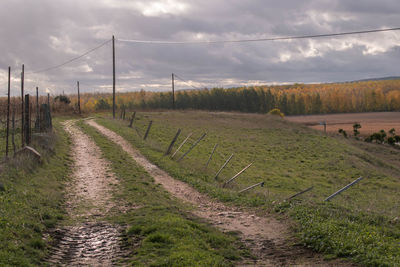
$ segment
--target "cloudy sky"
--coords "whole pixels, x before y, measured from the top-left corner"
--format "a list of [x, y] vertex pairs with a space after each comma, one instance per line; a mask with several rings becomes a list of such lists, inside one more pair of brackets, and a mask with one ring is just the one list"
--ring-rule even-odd
[[170, 90], [172, 72], [186, 80], [187, 84], [178, 80], [175, 87], [180, 88], [249, 85], [300, 82], [304, 83], [319, 82], [347, 81], [375, 77], [400, 75], [400, 31], [315, 39], [247, 43], [179, 44], [129, 43], [123, 39], [169, 41], [205, 41], [247, 39], [318, 34], [400, 27], [400, 2], [396, 0], [280, 0], [205, 0], [199, 1], [165, 0], [1, 0], [0, 5], [0, 87], [0, 93], [4, 96], [7, 86], [7, 67], [12, 67], [12, 89], [15, 95], [19, 92], [21, 65], [25, 63], [26, 77], [26, 89], [32, 93], [35, 87], [39, 86], [41, 93], [75, 92], [76, 80], [80, 80], [82, 92], [112, 92], [112, 57], [111, 42], [86, 56], [62, 67], [39, 73], [34, 72], [65, 62], [111, 39], [112, 34], [116, 37], [117, 91], [148, 90]]

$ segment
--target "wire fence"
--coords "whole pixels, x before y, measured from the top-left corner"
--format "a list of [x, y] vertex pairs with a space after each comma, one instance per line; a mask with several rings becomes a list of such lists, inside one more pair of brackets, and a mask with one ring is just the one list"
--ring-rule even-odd
[[35, 97], [26, 95], [23, 104], [21, 99], [16, 98], [10, 99], [10, 106], [6, 103], [1, 103], [0, 118], [0, 157], [4, 156], [8, 157], [13, 154], [26, 145], [30, 145], [33, 135], [37, 133], [41, 133], [49, 130], [49, 125], [51, 128], [51, 115], [49, 105], [49, 98], [45, 99], [44, 97]]

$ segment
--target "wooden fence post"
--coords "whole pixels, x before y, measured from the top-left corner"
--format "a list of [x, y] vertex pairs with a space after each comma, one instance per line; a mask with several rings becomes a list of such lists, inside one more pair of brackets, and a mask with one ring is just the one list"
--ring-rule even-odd
[[40, 130], [40, 117], [39, 100], [39, 94], [38, 87], [36, 87], [36, 118], [35, 125], [35, 129], [38, 133]]
[[152, 125], [152, 121], [150, 121], [145, 134], [143, 139], [146, 140], [147, 137], [150, 131], [150, 129]]
[[24, 147], [24, 141], [25, 143], [24, 136], [24, 64], [22, 65], [21, 80], [21, 146]]
[[313, 185], [312, 187], [310, 187], [302, 191], [297, 193], [286, 199], [287, 200], [293, 199], [294, 198], [307, 192], [312, 190], [313, 189]]
[[251, 163], [243, 169], [227, 181], [223, 184], [223, 188], [224, 187], [229, 183], [233, 181], [235, 179], [240, 175], [252, 165], [254, 163]]
[[206, 133], [204, 133], [189, 149], [188, 151], [181, 156], [182, 157], [177, 160], [179, 162], [180, 162], [198, 143], [206, 136]]
[[131, 129], [135, 118], [136, 112], [134, 112], [131, 118], [129, 126]]
[[247, 191], [259, 185], [262, 187], [264, 186], [265, 182], [262, 182], [255, 184], [244, 189], [239, 191], [238, 194], [239, 192], [239, 194]]
[[171, 159], [174, 158], [174, 157], [177, 153], [183, 146], [185, 144], [192, 134], [191, 132], [186, 138], [180, 145], [177, 149], [173, 154], [171, 157]]
[[181, 132], [181, 128], [180, 130], [179, 128], [176, 134], [170, 144], [167, 150], [164, 155], [166, 156], [167, 155], [171, 153], [172, 148], [179, 136]]
[[7, 114], [6, 131], [6, 157], [8, 157], [9, 143], [9, 134], [10, 110], [10, 95], [11, 73], [11, 67], [8, 67], [8, 92], [7, 109]]
[[218, 179], [217, 178], [221, 171], [222, 171], [232, 158], [234, 154], [232, 154], [226, 161], [222, 166], [220, 169], [216, 174], [214, 178], [214, 179]]
[[25, 140], [25, 144], [29, 145], [30, 143], [31, 138], [30, 137], [30, 99], [29, 94], [26, 94], [25, 97], [25, 106], [24, 104], [25, 110], [24, 114], [25, 116], [24, 123], [25, 123], [24, 127], [25, 133], [24, 132]]
[[208, 168], [208, 166], [216, 149], [218, 145], [218, 143], [216, 144], [215, 145], [207, 162], [205, 168]]
[[13, 152], [15, 155], [16, 150], [15, 137], [15, 106], [13, 107], [12, 120], [12, 140]]

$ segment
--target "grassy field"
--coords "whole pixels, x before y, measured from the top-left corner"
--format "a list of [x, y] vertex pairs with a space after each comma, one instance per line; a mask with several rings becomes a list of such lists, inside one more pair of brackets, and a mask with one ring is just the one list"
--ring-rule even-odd
[[56, 222], [64, 218], [63, 201], [63, 184], [68, 174], [69, 168], [69, 147], [67, 135], [62, 129], [60, 123], [55, 121], [55, 135], [45, 147], [33, 144], [42, 155], [43, 163], [39, 164], [27, 157], [15, 159], [11, 158], [9, 164], [3, 164], [0, 168], [0, 183], [4, 186], [4, 190], [0, 190], [0, 266], [40, 266], [43, 258], [47, 255], [50, 239], [44, 239], [47, 230], [54, 227]]
[[110, 220], [126, 226], [125, 241], [128, 248], [132, 253], [122, 264], [138, 266], [231, 266], [240, 259], [250, 257], [249, 253], [239, 242], [235, 233], [222, 233], [191, 215], [189, 207], [183, 205], [159, 186], [155, 184], [153, 178], [133, 161], [133, 159], [120, 148], [100, 134], [96, 130], [80, 121], [79, 126], [93, 138], [100, 147], [105, 158], [112, 162], [111, 166], [121, 184], [114, 194], [118, 203], [124, 203], [129, 208], [126, 213], [113, 216]]
[[[272, 116], [253, 114], [192, 112], [152, 112], [136, 114], [135, 126], [142, 137], [150, 120], [154, 122], [148, 138], [145, 142], [135, 130], [127, 127], [128, 121], [112, 120], [105, 118], [97, 118], [99, 123], [119, 133], [150, 159], [173, 176], [192, 185], [200, 191], [227, 203], [255, 208], [261, 213], [274, 211], [290, 217], [294, 222], [294, 230], [303, 244], [324, 253], [329, 257], [347, 257], [357, 262], [372, 266], [395, 266], [400, 264], [400, 223], [399, 218], [400, 194], [400, 163], [396, 160], [400, 155], [400, 151], [389, 147], [340, 138], [328, 137], [319, 132]], [[178, 154], [177, 158], [189, 149], [190, 145], [206, 131], [207, 136], [184, 160], [178, 163], [163, 154], [178, 128], [182, 129], [178, 144], [189, 134], [193, 132], [191, 139]], [[327, 196], [362, 175], [364, 180], [328, 203], [323, 201]], [[243, 168], [250, 163], [254, 164], [226, 188], [222, 188], [222, 184]], [[313, 190], [290, 202], [284, 201], [288, 196], [314, 185]], [[265, 181], [265, 187], [258, 187], [245, 194], [238, 194], [238, 190], [261, 181]], [[235, 154], [233, 158], [215, 181], [215, 173], [231, 154]], [[218, 143], [217, 152], [206, 170], [205, 165], [212, 149]]]
[[383, 129], [387, 132], [393, 128], [400, 134], [400, 119], [399, 121], [400, 112], [372, 112], [368, 113], [357, 113], [335, 114], [312, 115], [298, 116], [287, 116], [286, 119], [290, 121], [304, 124], [309, 126], [314, 129], [323, 131], [324, 127], [319, 123], [326, 120], [327, 126], [327, 133], [338, 133], [338, 129], [344, 129], [347, 133], [352, 134], [354, 130], [352, 126], [356, 123], [360, 123], [362, 127], [360, 131], [361, 136], [366, 136], [379, 131]]

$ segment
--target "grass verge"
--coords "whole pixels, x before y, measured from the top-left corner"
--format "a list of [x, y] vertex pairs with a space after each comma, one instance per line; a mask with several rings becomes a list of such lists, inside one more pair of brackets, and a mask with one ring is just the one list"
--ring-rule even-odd
[[[203, 192], [222, 201], [237, 205], [270, 210], [289, 215], [295, 221], [295, 230], [303, 244], [325, 254], [329, 257], [345, 257], [368, 266], [398, 266], [400, 262], [400, 223], [398, 218], [400, 202], [399, 166], [392, 160], [381, 157], [383, 148], [368, 144], [368, 149], [351, 141], [327, 136], [302, 126], [269, 116], [254, 114], [191, 112], [149, 112], [136, 115], [135, 125], [141, 136], [133, 129], [127, 127], [129, 122], [104, 118], [96, 119], [99, 123], [121, 135], [153, 162], [176, 178], [186, 182]], [[207, 132], [207, 137], [180, 163], [162, 156], [178, 128], [182, 129], [177, 145], [192, 131], [194, 135], [178, 154], [177, 158], [189, 148], [203, 132]], [[334, 199], [329, 203], [322, 201], [329, 195], [360, 176], [366, 177], [363, 181]], [[226, 188], [222, 188], [221, 184], [251, 162], [253, 166]], [[238, 190], [261, 181], [265, 181], [266, 187], [256, 189], [244, 194], [237, 194]], [[290, 202], [284, 201], [288, 196], [314, 185], [312, 191]], [[214, 179], [215, 174], [232, 152], [235, 156], [218, 178]], [[204, 168], [211, 151], [218, 142], [217, 152], [208, 168]], [[153, 124], [147, 141], [143, 141], [142, 137], [150, 120]], [[400, 152], [388, 148], [387, 158], [400, 156]]]
[[118, 177], [120, 185], [115, 194], [116, 201], [124, 204], [128, 207], [126, 213], [113, 216], [110, 220], [123, 225], [127, 225], [126, 236], [126, 243], [133, 252], [125, 264], [137, 266], [230, 266], [243, 257], [250, 257], [248, 251], [241, 245], [235, 233], [223, 233], [208, 225], [190, 214], [190, 207], [184, 205], [167, 193], [160, 185], [156, 185], [153, 178], [142, 168], [124, 151], [99, 133], [93, 128], [81, 122], [77, 124], [88, 134], [92, 137], [102, 150], [104, 157], [110, 161], [112, 170]]
[[54, 227], [57, 221], [64, 217], [64, 212], [62, 207], [63, 199], [63, 183], [68, 175], [69, 167], [69, 143], [67, 135], [63, 130], [59, 121], [55, 120], [54, 127], [54, 137], [33, 144], [42, 156], [43, 162], [40, 164], [28, 157], [11, 159], [0, 167], [0, 183], [5, 187], [0, 192], [0, 266], [36, 266], [41, 265], [41, 260], [45, 257], [48, 250], [50, 240], [44, 238], [47, 229]]

